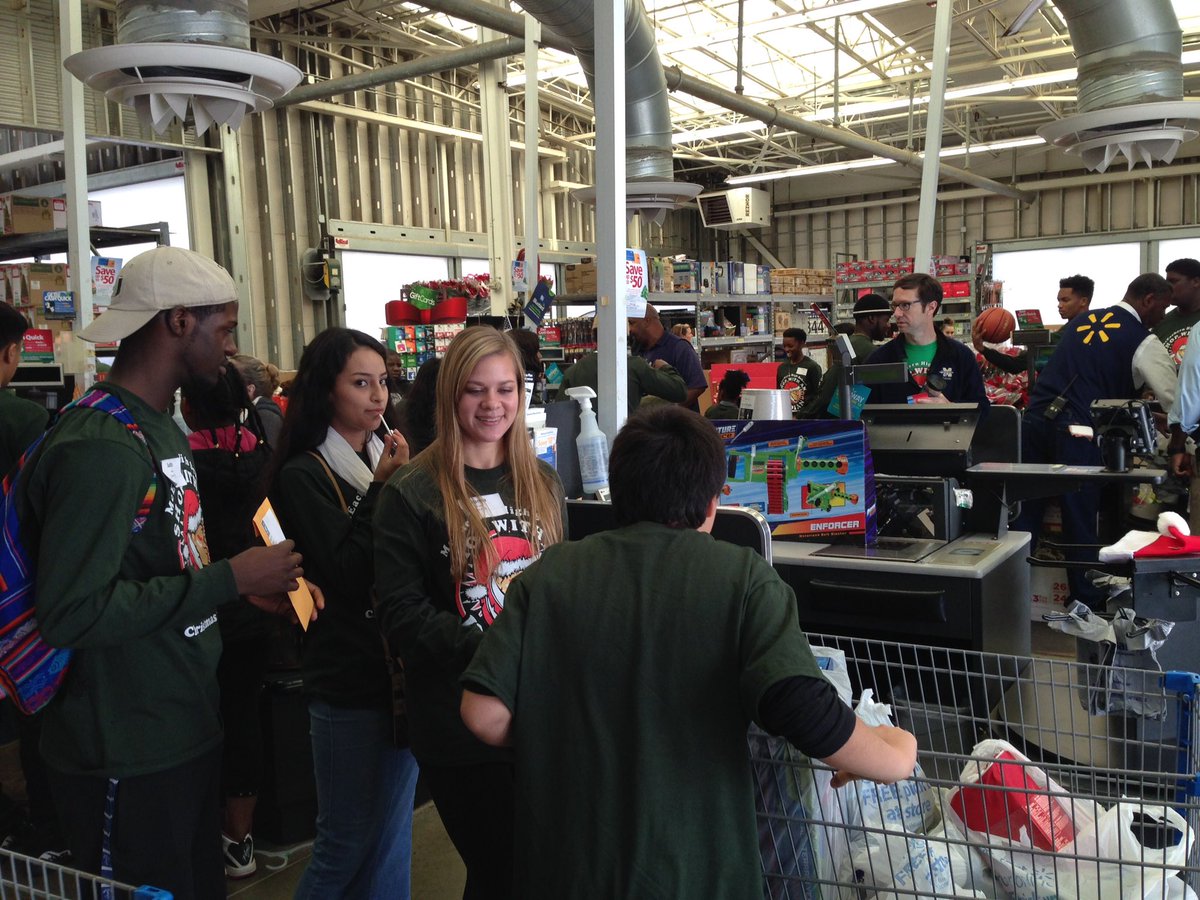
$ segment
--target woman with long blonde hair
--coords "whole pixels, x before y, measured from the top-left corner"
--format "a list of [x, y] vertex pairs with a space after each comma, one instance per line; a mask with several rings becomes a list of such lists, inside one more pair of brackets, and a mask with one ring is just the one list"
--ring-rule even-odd
[[439, 370], [436, 392], [436, 438], [431, 445], [387, 482], [376, 511], [374, 532], [378, 617], [385, 637], [405, 666], [411, 744], [442, 821], [467, 868], [466, 898], [508, 898], [512, 892], [513, 767], [510, 751], [485, 746], [466, 729], [459, 715], [461, 692], [458, 680], [489, 627], [503, 611], [505, 588], [550, 545], [564, 539], [563, 489], [554, 469], [536, 459], [525, 427], [523, 366], [518, 348], [509, 337], [489, 327], [468, 328], [452, 342]]

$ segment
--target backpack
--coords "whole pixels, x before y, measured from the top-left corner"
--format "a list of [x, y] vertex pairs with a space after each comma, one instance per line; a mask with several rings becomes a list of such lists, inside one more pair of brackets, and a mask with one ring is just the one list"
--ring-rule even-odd
[[[28, 447], [0, 487], [0, 644], [0, 696], [8, 696], [21, 712], [30, 715], [47, 706], [65, 679], [71, 654], [69, 649], [51, 647], [42, 639], [35, 616], [35, 597], [36, 577], [34, 561], [21, 541], [16, 497], [18, 485], [27, 464], [44, 441], [47, 431]], [[74, 408], [91, 408], [109, 414], [120, 422], [149, 449], [148, 442], [138, 425], [116, 395], [97, 389], [93, 389], [65, 407], [59, 417]], [[153, 505], [157, 489], [157, 467], [155, 463], [150, 484], [133, 519], [132, 534], [142, 531]]]

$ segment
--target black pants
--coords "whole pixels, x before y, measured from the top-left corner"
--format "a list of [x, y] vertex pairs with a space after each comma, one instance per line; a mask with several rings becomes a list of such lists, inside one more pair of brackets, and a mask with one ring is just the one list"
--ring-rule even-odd
[[267, 663], [267, 640], [263, 638], [225, 640], [217, 672], [220, 695], [220, 707], [224, 732], [224, 746], [222, 764], [222, 785], [224, 797], [250, 797], [259, 793], [263, 764], [263, 740], [260, 716], [260, 702]]
[[438, 766], [421, 763], [421, 775], [427, 785], [447, 833], [466, 866], [467, 874], [464, 900], [508, 900], [513, 897], [513, 836], [515, 809], [514, 768], [511, 763], [492, 763], [463, 766]]
[[[119, 881], [171, 890], [176, 900], [216, 900], [227, 896], [220, 838], [220, 748], [215, 748], [194, 761], [160, 772], [121, 779], [117, 787], [114, 818], [111, 833], [112, 877]], [[99, 875], [108, 780], [105, 776], [75, 775], [49, 769], [50, 782], [62, 827], [73, 855], [72, 866]]]
[[58, 823], [52, 796], [47, 768], [40, 751], [42, 711], [30, 716], [17, 714], [17, 726], [19, 738], [19, 755], [22, 772], [25, 779], [30, 821], [34, 830], [32, 846], [58, 850], [65, 847]]

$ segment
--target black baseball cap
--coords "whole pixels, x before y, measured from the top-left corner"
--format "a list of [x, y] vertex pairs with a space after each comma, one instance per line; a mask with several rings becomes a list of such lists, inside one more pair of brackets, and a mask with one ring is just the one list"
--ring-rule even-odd
[[890, 305], [884, 297], [874, 292], [860, 297], [853, 307], [853, 315], [856, 317], [875, 314], [891, 314]]

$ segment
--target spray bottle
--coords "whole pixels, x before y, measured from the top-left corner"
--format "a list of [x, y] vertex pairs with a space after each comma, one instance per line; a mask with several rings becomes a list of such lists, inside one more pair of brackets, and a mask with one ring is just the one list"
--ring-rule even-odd
[[579, 386], [567, 390], [566, 394], [580, 404], [580, 432], [576, 440], [583, 490], [588, 494], [607, 492], [608, 486], [607, 460], [608, 452], [606, 437], [598, 427], [596, 415], [592, 408], [592, 401], [597, 395], [589, 386]]

